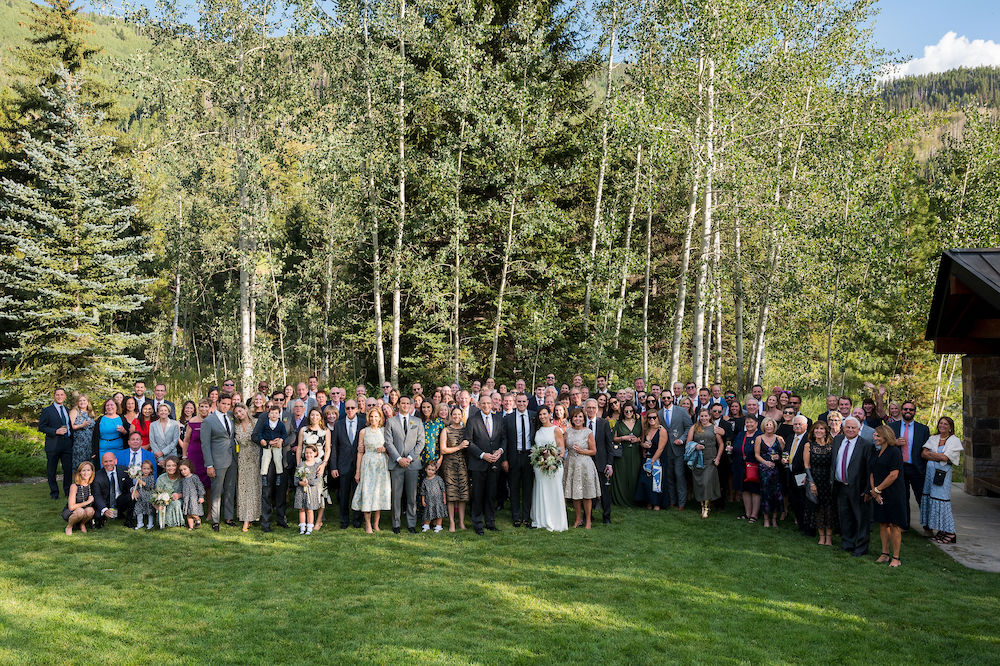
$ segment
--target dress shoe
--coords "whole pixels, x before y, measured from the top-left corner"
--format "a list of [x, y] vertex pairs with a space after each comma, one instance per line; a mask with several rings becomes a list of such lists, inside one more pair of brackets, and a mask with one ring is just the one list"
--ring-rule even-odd
[[395, 534], [399, 534], [401, 530], [400, 527], [396, 526], [395, 525], [392, 529], [393, 533]]
[[269, 525], [265, 524], [261, 526], [262, 532], [267, 533], [271, 532], [271, 528]]
[[59, 499], [59, 497], [58, 493], [54, 494], [51, 494], [50, 492], [50, 499], [55, 500]]
[[604, 517], [603, 520], [603, 524], [611, 524], [611, 518], [609, 517]]
[[517, 528], [522, 526], [522, 521], [518, 520], [514, 520], [516, 521], [513, 521], [513, 527]]
[[486, 530], [497, 532], [501, 531], [494, 525], [492, 526], [486, 526]]
[[537, 529], [537, 526], [533, 524], [529, 521], [524, 521], [523, 525], [529, 529]]
[[218, 523], [213, 523], [212, 526], [212, 530], [215, 532], [219, 532], [220, 530], [220, 524]]
[[347, 529], [349, 526], [349, 524], [340, 524], [340, 529]]
[[288, 528], [289, 526], [287, 522], [287, 520], [277, 520], [277, 525], [282, 528]]
[[416, 529], [413, 527], [408, 527], [408, 532], [411, 533], [415, 534], [416, 533]]
[[227, 520], [226, 519], [225, 524], [230, 527], [234, 527], [236, 524], [234, 520]]
[[484, 534], [484, 530], [481, 528], [475, 528], [475, 533], [480, 536], [483, 536]]

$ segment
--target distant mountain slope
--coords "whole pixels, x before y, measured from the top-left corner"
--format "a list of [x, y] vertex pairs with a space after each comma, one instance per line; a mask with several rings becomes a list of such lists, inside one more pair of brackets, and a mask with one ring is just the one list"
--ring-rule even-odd
[[926, 111], [944, 111], [955, 105], [970, 105], [1000, 109], [1000, 67], [984, 67], [960, 68], [941, 73], [937, 73], [900, 78], [887, 83], [883, 87], [882, 96], [891, 109], [902, 110], [915, 108]]
[[[92, 14], [86, 16], [91, 23], [95, 33], [88, 38], [90, 43], [102, 49], [103, 53], [97, 57], [98, 67], [104, 68], [104, 60], [125, 58], [139, 50], [147, 48], [151, 42], [138, 34], [132, 26], [102, 15]], [[10, 69], [14, 58], [12, 48], [23, 43], [28, 33], [27, 24], [29, 20], [26, 15], [32, 3], [28, 0], [0, 0], [0, 85], [7, 85], [10, 81]]]

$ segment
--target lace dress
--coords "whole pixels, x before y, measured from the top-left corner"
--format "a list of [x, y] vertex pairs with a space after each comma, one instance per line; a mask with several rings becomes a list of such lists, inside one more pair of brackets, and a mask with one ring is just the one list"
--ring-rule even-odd
[[566, 433], [566, 447], [567, 455], [564, 465], [563, 491], [565, 499], [593, 499], [601, 496], [600, 481], [592, 456], [581, 454], [573, 450], [574, 446], [586, 449], [591, 431], [585, 428], [578, 429], [570, 428]]
[[387, 454], [377, 452], [378, 448], [384, 446], [384, 428], [366, 428], [364, 432], [364, 453], [362, 457], [359, 482], [352, 503], [352, 509], [356, 511], [368, 512], [388, 510], [392, 509], [390, 478], [388, 470], [388, 461]]

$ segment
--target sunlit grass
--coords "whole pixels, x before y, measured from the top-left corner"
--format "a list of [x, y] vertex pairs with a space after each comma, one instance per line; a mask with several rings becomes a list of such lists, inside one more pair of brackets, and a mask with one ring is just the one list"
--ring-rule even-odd
[[308, 538], [281, 529], [271, 533], [172, 529], [146, 534], [115, 528], [66, 538], [55, 502], [48, 501], [45, 484], [0, 487], [0, 662], [12, 663], [104, 661], [110, 663], [245, 662], [576, 663], [873, 661], [925, 663], [945, 654], [950, 662], [982, 664], [1000, 645], [997, 629], [999, 576], [965, 569], [916, 535], [905, 536], [902, 566], [898, 571], [821, 547], [785, 527], [776, 531], [735, 521], [735, 511], [717, 512], [706, 522], [695, 514], [615, 509], [615, 524], [557, 534], [512, 529], [502, 513], [500, 534], [392, 534], [387, 525], [379, 536], [327, 527]]

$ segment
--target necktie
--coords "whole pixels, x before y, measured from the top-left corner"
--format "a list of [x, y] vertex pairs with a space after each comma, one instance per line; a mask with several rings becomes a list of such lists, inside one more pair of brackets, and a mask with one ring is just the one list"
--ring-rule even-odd
[[355, 424], [353, 420], [348, 422], [348, 435], [349, 439], [353, 444], [354, 438], [354, 434]]
[[405, 415], [401, 417], [403, 425], [404, 437], [405, 437], [408, 431], [408, 419]]
[[489, 436], [492, 437], [492, 421], [489, 415], [484, 415], [484, 420], [486, 425], [487, 431]]
[[671, 411], [673, 411], [669, 408], [664, 409], [665, 415], [666, 428], [668, 429], [670, 428], [671, 418]]
[[791, 448], [790, 455], [790, 461], [794, 461], [795, 456], [802, 437], [801, 435], [797, 435], [794, 440]]
[[116, 475], [114, 471], [107, 473], [111, 482], [111, 488], [112, 492], [111, 499], [113, 503], [118, 497], [118, 485]]
[[63, 405], [59, 405], [59, 409], [61, 418], [64, 424], [67, 429], [67, 436], [70, 430], [70, 425], [67, 413], [65, 408]]
[[845, 444], [841, 466], [841, 479], [843, 483], [847, 484], [847, 467], [851, 444], [853, 443], [849, 440], [845, 442]]
[[906, 443], [903, 449], [903, 453], [904, 463], [909, 463], [911, 456], [911, 446], [910, 442], [909, 433], [910, 424], [904, 421], [903, 425], [904, 429], [903, 437]]
[[222, 419], [228, 436], [231, 437], [232, 433], [228, 418], [225, 414], [222, 414]]
[[137, 457], [137, 453], [139, 452], [133, 451], [131, 452], [130, 467], [135, 466], [138, 464], [136, 459]]
[[521, 450], [522, 452], [526, 451], [527, 447], [527, 436], [526, 415], [522, 413], [521, 417], [522, 433], [521, 443], [522, 445]]
[[593, 432], [594, 430], [593, 420], [588, 419], [588, 429], [592, 431]]

